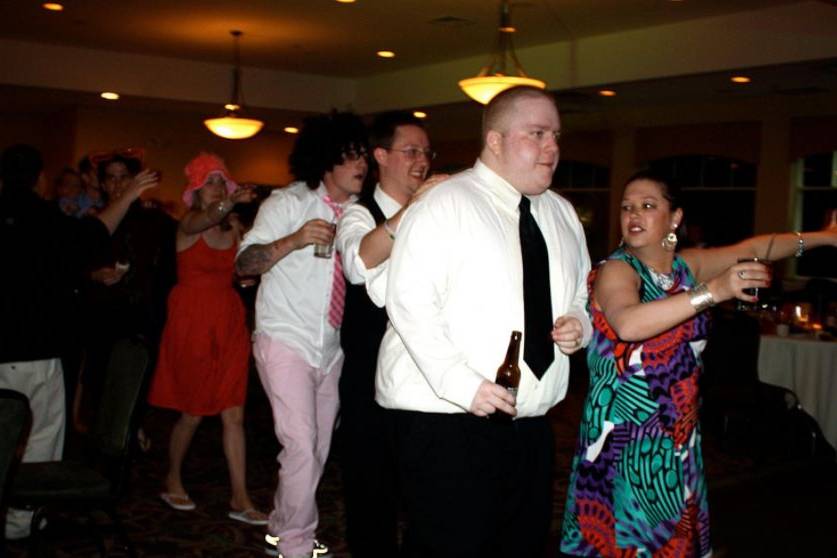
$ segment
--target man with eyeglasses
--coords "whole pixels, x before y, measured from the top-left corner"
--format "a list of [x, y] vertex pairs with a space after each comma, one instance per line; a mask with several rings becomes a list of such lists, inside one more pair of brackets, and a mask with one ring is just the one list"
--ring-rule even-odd
[[253, 226], [241, 243], [235, 264], [239, 275], [262, 275], [256, 302], [256, 328], [253, 338], [253, 350], [259, 376], [272, 408], [276, 436], [280, 444], [278, 484], [268, 524], [266, 553], [287, 558], [325, 557], [327, 549], [315, 539], [318, 517], [315, 494], [327, 459], [338, 406], [338, 383], [344, 358], [339, 339], [346, 291], [341, 258], [331, 252], [336, 220], [360, 192], [367, 172], [367, 146], [365, 126], [353, 113], [335, 113], [307, 118], [290, 155], [291, 171], [299, 181], [274, 191], [261, 205]]
[[[586, 280], [590, 267], [583, 229], [570, 202], [548, 190], [559, 158], [560, 119], [553, 97], [540, 89], [521, 87], [501, 92], [486, 107], [483, 115], [482, 150], [474, 167], [450, 178], [413, 203], [400, 222], [389, 264], [386, 307], [391, 322], [381, 344], [376, 381], [376, 401], [395, 415], [398, 464], [407, 524], [401, 557], [461, 558], [489, 556], [542, 556], [551, 521], [554, 438], [545, 413], [566, 395], [570, 355], [588, 342], [593, 330], [586, 312]], [[519, 367], [522, 374], [516, 396], [493, 381], [503, 360], [512, 330], [524, 333]]]
[[348, 281], [345, 314], [340, 340], [346, 357], [340, 383], [341, 417], [338, 439], [340, 443], [346, 508], [346, 538], [353, 557], [360, 558], [397, 556], [397, 520], [398, 506], [391, 419], [375, 401], [375, 373], [379, 346], [386, 327], [387, 315], [383, 307], [386, 288], [387, 262], [402, 215], [411, 202], [430, 187], [444, 179], [447, 175], [437, 175], [427, 179], [431, 161], [435, 156], [422, 122], [410, 113], [397, 111], [380, 114], [370, 128], [370, 142], [378, 173], [378, 184], [346, 211], [338, 226], [336, 245], [343, 258], [343, 269]]

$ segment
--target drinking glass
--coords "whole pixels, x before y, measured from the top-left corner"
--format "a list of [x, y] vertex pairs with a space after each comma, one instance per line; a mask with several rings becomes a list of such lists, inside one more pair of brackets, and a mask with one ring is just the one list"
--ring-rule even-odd
[[[741, 311], [756, 311], [762, 308], [763, 304], [762, 300], [766, 298], [768, 293], [769, 287], [755, 287], [743, 289], [744, 293], [759, 298], [754, 302], [738, 300], [737, 305], [737, 309]], [[763, 264], [768, 268], [768, 272], [771, 272], [772, 262], [766, 260], [758, 257], [752, 257], [748, 258], [742, 258], [737, 260], [737, 263], [754, 262]]]
[[[332, 257], [334, 244], [334, 236], [332, 236], [331, 242], [327, 244], [314, 244], [314, 256], [327, 259]], [[332, 233], [336, 233], [336, 223], [331, 223]]]

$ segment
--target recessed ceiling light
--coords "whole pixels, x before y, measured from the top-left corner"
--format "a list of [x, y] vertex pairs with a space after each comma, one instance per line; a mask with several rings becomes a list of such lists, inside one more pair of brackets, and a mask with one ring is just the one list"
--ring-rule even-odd
[[118, 93], [114, 92], [103, 92], [99, 95], [104, 99], [114, 101], [119, 99], [120, 97]]
[[751, 82], [751, 78], [747, 76], [741, 75], [731, 76], [730, 80], [735, 83], [742, 84], [746, 84]]
[[392, 51], [385, 50], [381, 50], [376, 53], [378, 57], [385, 58], [394, 58], [396, 54]]
[[422, 111], [418, 111], [418, 110], [413, 112], [413, 116], [417, 117], [415, 118], [423, 119], [427, 117], [427, 113]]
[[289, 126], [282, 129], [289, 134], [297, 134], [300, 130], [296, 127]]
[[607, 89], [603, 89], [598, 91], [598, 95], [605, 97], [612, 97], [616, 96], [616, 92], [613, 90]]
[[339, 3], [343, 3], [348, 4], [353, 3], [357, 0], [335, 0]]
[[51, 11], [63, 11], [64, 7], [62, 4], [49, 2], [47, 3], [43, 3], [42, 6], [45, 9]]

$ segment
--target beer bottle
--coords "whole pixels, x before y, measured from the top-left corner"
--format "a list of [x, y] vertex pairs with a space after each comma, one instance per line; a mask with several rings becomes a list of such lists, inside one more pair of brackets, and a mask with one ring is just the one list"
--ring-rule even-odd
[[[497, 384], [504, 387], [516, 397], [521, 376], [518, 363], [519, 359], [520, 344], [522, 335], [520, 331], [512, 331], [505, 359], [498, 369], [495, 381]], [[511, 416], [499, 410], [493, 414], [498, 419], [510, 420]]]

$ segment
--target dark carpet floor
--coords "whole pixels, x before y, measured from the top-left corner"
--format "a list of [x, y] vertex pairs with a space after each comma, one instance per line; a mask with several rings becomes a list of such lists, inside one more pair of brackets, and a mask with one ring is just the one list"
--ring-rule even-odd
[[[837, 464], [831, 458], [817, 459], [773, 451], [769, 457], [754, 457], [753, 449], [705, 428], [704, 451], [709, 488], [713, 547], [718, 558], [742, 557], [837, 556]], [[146, 416], [145, 427], [153, 442], [150, 451], [136, 456], [128, 489], [119, 507], [128, 534], [140, 557], [242, 557], [263, 555], [264, 528], [248, 526], [227, 518], [229, 494], [227, 472], [221, 446], [221, 422], [216, 418], [205, 420], [197, 434], [183, 471], [186, 486], [199, 508], [191, 512], [177, 512], [164, 505], [158, 497], [165, 468], [167, 436], [176, 414], [152, 408]], [[248, 439], [248, 481], [254, 501], [267, 512], [275, 485], [277, 444], [273, 435], [269, 407], [254, 374], [252, 378], [246, 419]], [[574, 375], [567, 399], [550, 412], [555, 431], [557, 455], [554, 489], [554, 514], [548, 556], [556, 556], [572, 452], [587, 382], [583, 374]], [[343, 508], [339, 467], [330, 460], [317, 496], [321, 515], [319, 538], [329, 544], [335, 558], [350, 557], [343, 540]], [[60, 519], [48, 531], [50, 543], [57, 557], [97, 556], [96, 544]], [[26, 541], [7, 542], [9, 557], [28, 556]], [[112, 556], [126, 556], [110, 537], [108, 544]]]

